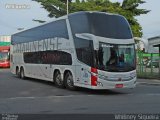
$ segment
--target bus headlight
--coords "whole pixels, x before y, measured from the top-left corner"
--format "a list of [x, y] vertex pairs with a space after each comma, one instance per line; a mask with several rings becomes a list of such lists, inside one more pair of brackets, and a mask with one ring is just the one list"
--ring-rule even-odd
[[136, 72], [132, 72], [131, 74], [130, 72], [130, 76], [132, 79], [136, 77]]

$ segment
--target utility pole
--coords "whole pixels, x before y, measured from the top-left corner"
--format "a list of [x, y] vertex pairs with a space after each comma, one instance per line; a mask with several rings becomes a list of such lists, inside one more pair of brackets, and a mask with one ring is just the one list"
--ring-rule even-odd
[[67, 1], [67, 16], [69, 12], [68, 9], [68, 4], [69, 4], [68, 0]]

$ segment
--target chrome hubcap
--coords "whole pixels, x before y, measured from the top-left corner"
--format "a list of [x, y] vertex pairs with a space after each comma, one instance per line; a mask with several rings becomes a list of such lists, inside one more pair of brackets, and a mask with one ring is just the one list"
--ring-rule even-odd
[[60, 75], [58, 74], [56, 78], [56, 81], [58, 85], [62, 85], [62, 83]]
[[67, 81], [68, 86], [73, 87], [73, 79], [71, 75], [69, 75]]

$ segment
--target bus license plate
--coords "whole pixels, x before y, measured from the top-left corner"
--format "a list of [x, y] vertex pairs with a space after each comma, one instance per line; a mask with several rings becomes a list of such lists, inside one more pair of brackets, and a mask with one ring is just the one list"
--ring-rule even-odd
[[123, 88], [123, 84], [117, 84], [116, 83], [115, 88]]

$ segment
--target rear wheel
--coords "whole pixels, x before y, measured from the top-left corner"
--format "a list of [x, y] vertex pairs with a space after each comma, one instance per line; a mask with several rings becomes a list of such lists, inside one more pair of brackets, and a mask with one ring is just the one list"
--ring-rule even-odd
[[25, 75], [24, 70], [22, 67], [20, 70], [20, 77], [21, 79], [25, 79]]
[[61, 80], [61, 75], [59, 71], [55, 71], [57, 72], [54, 74], [54, 82], [56, 86], [60, 88], [64, 88], [64, 84], [62, 78]]
[[70, 90], [75, 90], [76, 88], [74, 85], [73, 77], [71, 73], [69, 72], [68, 71], [65, 75], [65, 80], [64, 78], [65, 82], [65, 87], [69, 89]]
[[16, 71], [17, 78], [18, 77], [20, 77], [19, 70], [17, 66]]

